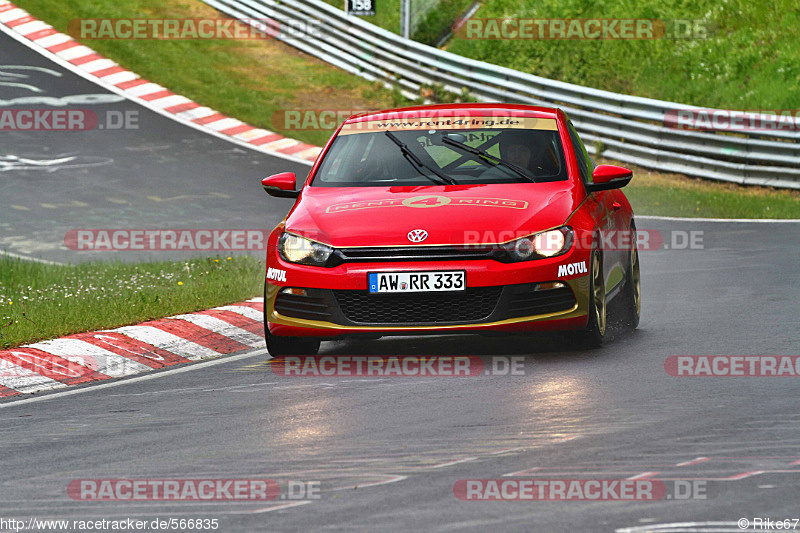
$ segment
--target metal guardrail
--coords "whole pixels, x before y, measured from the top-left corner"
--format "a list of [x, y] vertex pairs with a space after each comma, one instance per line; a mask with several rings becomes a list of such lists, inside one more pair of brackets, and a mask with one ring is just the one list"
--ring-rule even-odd
[[301, 31], [278, 36], [289, 45], [370, 81], [379, 81], [388, 86], [397, 86], [409, 97], [417, 99], [421, 85], [439, 83], [448, 91], [459, 93], [465, 88], [481, 101], [516, 103], [560, 107], [570, 116], [590, 151], [595, 154], [600, 146], [602, 156], [659, 170], [736, 183], [800, 189], [800, 132], [779, 130], [728, 134], [671, 128], [664, 125], [665, 114], [681, 109], [700, 110], [698, 107], [614, 93], [548, 79], [460, 56], [406, 39], [343, 12], [319, 0], [202, 0], [222, 12], [256, 26], [261, 25], [265, 19], [274, 21], [279, 28], [302, 28], [316, 20], [314, 36]]

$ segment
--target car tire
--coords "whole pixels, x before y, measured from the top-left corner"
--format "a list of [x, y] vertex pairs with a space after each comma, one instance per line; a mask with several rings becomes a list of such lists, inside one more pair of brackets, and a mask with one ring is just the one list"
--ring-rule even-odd
[[635, 224], [631, 223], [632, 243], [632, 247], [626, 272], [626, 277], [625, 286], [622, 292], [622, 317], [625, 325], [632, 329], [636, 329], [639, 323], [641, 311], [641, 282], [638, 252], [636, 244], [636, 233]]
[[316, 355], [320, 347], [320, 340], [312, 337], [278, 336], [272, 335], [269, 331], [267, 316], [267, 307], [268, 309], [266, 290], [266, 284], [265, 282], [264, 299], [264, 333], [267, 349], [271, 357], [303, 355]]
[[607, 304], [605, 292], [605, 282], [603, 272], [602, 254], [599, 249], [594, 249], [590, 258], [589, 319], [586, 329], [578, 333], [579, 344], [585, 348], [598, 348], [602, 346], [607, 331]]

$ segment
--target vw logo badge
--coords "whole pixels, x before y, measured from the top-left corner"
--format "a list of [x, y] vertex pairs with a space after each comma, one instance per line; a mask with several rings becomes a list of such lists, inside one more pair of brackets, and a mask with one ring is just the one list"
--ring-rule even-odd
[[427, 231], [420, 229], [416, 229], [408, 232], [407, 237], [411, 242], [418, 243], [423, 241], [427, 239], [428, 235]]

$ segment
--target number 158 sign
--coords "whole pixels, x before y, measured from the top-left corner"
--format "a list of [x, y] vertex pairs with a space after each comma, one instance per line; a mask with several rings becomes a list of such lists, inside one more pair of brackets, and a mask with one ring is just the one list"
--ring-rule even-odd
[[345, 0], [347, 8], [346, 11], [350, 14], [356, 16], [375, 16], [375, 0]]

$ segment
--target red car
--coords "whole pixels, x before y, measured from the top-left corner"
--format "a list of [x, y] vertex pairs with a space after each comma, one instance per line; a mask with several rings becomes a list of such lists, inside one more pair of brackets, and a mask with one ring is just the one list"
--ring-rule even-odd
[[465, 104], [412, 107], [353, 116], [342, 124], [325, 147], [299, 191], [292, 172], [266, 177], [261, 184], [271, 196], [298, 198], [290, 212], [269, 236], [265, 290], [265, 331], [268, 350], [273, 356], [317, 353], [321, 340], [353, 336], [377, 337], [391, 335], [520, 332], [539, 330], [569, 330], [587, 346], [600, 346], [606, 334], [606, 311], [613, 297], [627, 322], [636, 328], [640, 312], [640, 279], [632, 208], [620, 189], [630, 181], [633, 172], [621, 167], [594, 164], [567, 116], [560, 109], [498, 104]]

